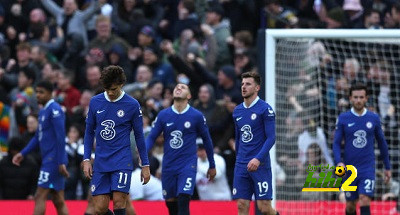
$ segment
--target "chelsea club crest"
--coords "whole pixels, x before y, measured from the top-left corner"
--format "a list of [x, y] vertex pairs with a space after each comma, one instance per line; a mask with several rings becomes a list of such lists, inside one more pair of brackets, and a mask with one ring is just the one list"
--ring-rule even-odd
[[125, 113], [124, 112], [123, 110], [118, 110], [117, 115], [119, 117], [123, 117]]

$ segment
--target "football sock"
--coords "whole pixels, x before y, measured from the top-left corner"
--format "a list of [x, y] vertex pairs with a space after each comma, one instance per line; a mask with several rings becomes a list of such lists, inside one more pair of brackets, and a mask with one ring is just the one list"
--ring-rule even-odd
[[371, 214], [370, 211], [370, 206], [361, 206], [360, 209], [360, 214], [363, 215], [370, 215]]
[[178, 213], [178, 202], [176, 201], [166, 201], [166, 203], [169, 213], [169, 215], [177, 215]]
[[352, 212], [348, 212], [346, 209], [345, 214], [348, 215], [356, 215], [356, 211]]
[[276, 215], [280, 215], [278, 211], [276, 211]]
[[114, 214], [117, 215], [126, 215], [126, 209], [124, 208], [120, 208], [122, 209], [114, 209]]
[[179, 194], [178, 197], [178, 214], [181, 215], [189, 215], [190, 213], [189, 209], [190, 195], [186, 194]]
[[109, 208], [108, 211], [103, 215], [114, 215], [114, 214]]

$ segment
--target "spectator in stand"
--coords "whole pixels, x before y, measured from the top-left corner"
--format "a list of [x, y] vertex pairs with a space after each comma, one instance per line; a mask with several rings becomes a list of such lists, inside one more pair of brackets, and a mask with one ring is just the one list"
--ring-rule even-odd
[[374, 9], [369, 9], [371, 10], [366, 10], [364, 14], [364, 18], [363, 27], [361, 28], [372, 29], [382, 29], [381, 22], [380, 12], [378, 10]]
[[69, 34], [76, 33], [80, 35], [84, 43], [84, 47], [87, 47], [88, 43], [86, 24], [89, 20], [100, 8], [107, 0], [100, 0], [92, 1], [89, 7], [85, 11], [80, 11], [77, 4], [75, 0], [64, 0], [62, 8], [56, 4], [53, 0], [41, 0], [42, 4], [47, 11], [55, 17], [58, 26], [61, 27], [65, 35], [68, 36]]
[[178, 19], [175, 26], [174, 33], [174, 39], [178, 38], [185, 29], [199, 29], [200, 27], [200, 22], [196, 13], [196, 5], [195, 0], [180, 0], [177, 8], [178, 10]]
[[347, 22], [349, 27], [352, 28], [362, 28], [363, 24], [363, 19], [362, 21], [364, 11], [363, 7], [360, 2], [360, 0], [344, 0], [343, 6], [343, 10], [344, 10], [347, 16]]
[[266, 27], [269, 28], [296, 28], [298, 24], [299, 19], [296, 16], [292, 11], [288, 9], [283, 7], [280, 3], [282, 1], [278, 0], [267, 0], [265, 4], [266, 18]]
[[[38, 120], [38, 116], [37, 113], [32, 113], [28, 115], [26, 121], [26, 127], [27, 127], [26, 131], [22, 134], [22, 138], [24, 142], [24, 145], [25, 147], [34, 136], [39, 124]], [[38, 165], [40, 165], [42, 161], [42, 160], [39, 147], [38, 149], [37, 147], [30, 155], [35, 161]]]
[[[69, 172], [70, 176], [66, 181], [64, 193], [65, 193], [65, 199], [72, 200], [76, 199], [77, 195], [77, 186], [79, 181], [81, 181], [81, 170], [80, 165], [83, 159], [83, 127], [82, 124], [72, 124], [68, 130], [66, 143], [65, 149], [67, 153], [68, 157], [68, 161], [67, 170]], [[80, 155], [78, 152], [79, 147], [82, 152]], [[82, 188], [84, 191], [89, 189]]]
[[215, 166], [217, 173], [213, 181], [209, 181], [207, 176], [207, 172], [209, 167], [209, 162], [208, 162], [206, 150], [204, 146], [203, 141], [200, 137], [196, 140], [197, 148], [197, 155], [198, 157], [197, 162], [197, 166], [196, 183], [197, 191], [201, 200], [227, 201], [231, 201], [231, 192], [228, 183], [226, 175], [226, 166], [224, 158], [219, 155], [214, 153]]
[[61, 28], [59, 26], [57, 29], [57, 37], [51, 40], [50, 35], [50, 31], [48, 26], [46, 23], [38, 22], [39, 23], [35, 23], [31, 24], [30, 29], [30, 35], [29, 43], [33, 46], [39, 46], [52, 53], [53, 55], [57, 55], [62, 48], [63, 48], [64, 42], [64, 34]]
[[97, 65], [88, 65], [85, 72], [86, 76], [86, 79], [87, 83], [85, 87], [82, 88], [89, 90], [94, 94], [100, 90], [102, 89], [100, 82], [101, 72], [101, 70], [99, 66]]
[[5, 89], [9, 92], [10, 90], [18, 85], [18, 75], [20, 70], [24, 68], [29, 68], [34, 71], [34, 74], [38, 74], [37, 70], [38, 70], [31, 60], [30, 61], [31, 46], [27, 43], [21, 43], [16, 46], [17, 55], [17, 61], [13, 60], [9, 61], [9, 64], [7, 65], [5, 73], [0, 72], [0, 85], [4, 86]]
[[227, 38], [231, 36], [229, 24], [230, 23], [225, 20], [223, 20], [224, 14], [224, 9], [219, 5], [213, 5], [215, 6], [211, 7], [207, 13], [206, 18], [206, 24], [210, 25], [212, 27], [217, 44], [218, 49], [217, 50], [217, 54], [216, 59], [215, 68], [219, 68], [223, 65], [231, 63], [231, 57], [229, 53], [229, 49], [227, 41]]
[[152, 79], [153, 77], [153, 75], [151, 69], [146, 65], [142, 64], [140, 65], [139, 65], [136, 71], [136, 73], [135, 82], [128, 84], [123, 87], [123, 90], [129, 94], [134, 91], [137, 90], [145, 90]]
[[33, 63], [38, 69], [39, 74], [36, 74], [36, 80], [42, 80], [42, 71], [44, 67], [45, 64], [48, 63], [47, 54], [52, 55], [48, 53], [46, 49], [38, 45], [34, 45], [33, 47], [32, 45], [31, 53], [30, 57]]
[[18, 86], [10, 92], [10, 97], [12, 102], [12, 106], [15, 114], [15, 119], [17, 123], [19, 134], [22, 134], [26, 129], [26, 121], [27, 117], [30, 113], [38, 111], [38, 106], [36, 98], [36, 95], [34, 91], [33, 84], [35, 80], [35, 75], [33, 71], [27, 67], [20, 69], [18, 76]]
[[124, 70], [127, 79], [127, 83], [131, 83], [134, 81], [134, 77], [132, 65], [131, 64], [127, 57], [127, 53], [125, 52], [123, 47], [119, 44], [113, 44], [107, 55], [108, 64], [111, 65], [117, 65], [121, 66]]
[[45, 80], [50, 82], [55, 86], [58, 80], [58, 74], [61, 68], [59, 64], [54, 64], [49, 62], [44, 65], [42, 70], [41, 71], [41, 76], [42, 80]]
[[96, 29], [97, 35], [91, 42], [90, 40], [89, 47], [90, 49], [94, 48], [98, 48], [102, 50], [105, 54], [109, 53], [112, 47], [116, 44], [120, 45], [123, 49], [124, 52], [127, 53], [130, 46], [125, 40], [114, 34], [110, 31], [112, 30], [111, 21], [109, 17], [101, 15], [99, 15], [96, 19]]
[[147, 112], [151, 121], [153, 121], [160, 110], [161, 111], [163, 108], [162, 103], [163, 99], [162, 98], [162, 94], [164, 87], [164, 86], [161, 81], [157, 79], [153, 79], [148, 85], [146, 90], [145, 101], [145, 109]]
[[151, 68], [153, 72], [153, 78], [158, 78], [156, 79], [161, 80], [164, 86], [167, 86], [175, 83], [175, 75], [172, 67], [170, 64], [162, 62], [161, 55], [159, 48], [156, 46], [149, 46], [144, 48], [143, 59], [143, 63]]
[[95, 95], [89, 90], [83, 90], [79, 101], [79, 105], [73, 107], [71, 113], [71, 114], [68, 120], [71, 125], [74, 124], [84, 124], [89, 109], [89, 105], [90, 99]]
[[400, 28], [400, 3], [398, 2], [397, 2], [392, 5], [390, 12], [385, 15], [385, 28]]
[[79, 103], [79, 102], [81, 95], [80, 91], [75, 88], [72, 84], [74, 79], [74, 76], [72, 72], [67, 70], [64, 70], [64, 71], [60, 73], [58, 77], [57, 88], [55, 95], [55, 99], [59, 104], [65, 108], [66, 112], [68, 115], [72, 113], [72, 108], [80, 104]]
[[39, 171], [39, 164], [37, 164], [35, 160], [28, 156], [21, 162], [20, 166], [15, 166], [12, 162], [13, 156], [20, 152], [24, 147], [24, 141], [19, 137], [14, 137], [9, 140], [9, 144], [8, 155], [0, 161], [0, 199], [15, 200], [15, 199], [26, 200], [33, 200], [36, 187], [37, 180]]

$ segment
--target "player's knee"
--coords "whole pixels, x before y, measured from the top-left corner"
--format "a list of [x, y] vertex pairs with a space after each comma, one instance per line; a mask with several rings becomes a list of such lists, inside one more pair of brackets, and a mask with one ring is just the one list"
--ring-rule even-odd
[[249, 209], [249, 202], [250, 201], [246, 200], [239, 199], [237, 202], [238, 210], [241, 211], [248, 211]]
[[271, 202], [261, 202], [257, 203], [257, 206], [261, 213], [265, 215], [275, 215], [276, 213], [274, 209], [273, 209], [271, 204], [269, 203]]
[[366, 206], [370, 205], [370, 201], [371, 201], [370, 197], [369, 197], [365, 195], [360, 195], [359, 200], [360, 206]]
[[99, 205], [95, 205], [95, 214], [106, 214], [108, 211], [108, 204], [107, 206]]
[[346, 211], [350, 212], [354, 212], [356, 209], [356, 202], [354, 201], [350, 201], [346, 202]]
[[113, 195], [113, 200], [114, 208], [118, 209], [122, 208], [126, 208], [126, 206], [127, 200], [126, 195]]

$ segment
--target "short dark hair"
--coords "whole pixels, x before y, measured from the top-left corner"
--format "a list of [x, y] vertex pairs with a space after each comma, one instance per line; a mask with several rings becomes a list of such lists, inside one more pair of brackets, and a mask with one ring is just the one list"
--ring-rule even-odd
[[50, 81], [44, 80], [40, 81], [36, 86], [37, 87], [43, 88], [49, 92], [53, 92], [54, 88], [53, 84]]
[[258, 72], [254, 71], [249, 71], [251, 72], [246, 72], [241, 75], [241, 79], [243, 80], [245, 78], [253, 78], [256, 83], [256, 84], [261, 85], [261, 78]]
[[357, 83], [353, 84], [350, 88], [349, 92], [349, 96], [352, 96], [352, 92], [355, 91], [360, 90], [364, 90], [366, 92], [366, 96], [368, 96], [368, 89], [366, 85], [362, 83]]
[[104, 89], [108, 89], [114, 84], [121, 85], [125, 83], [126, 81], [126, 76], [123, 69], [119, 66], [112, 65], [104, 68], [101, 74], [100, 80], [102, 85]]

